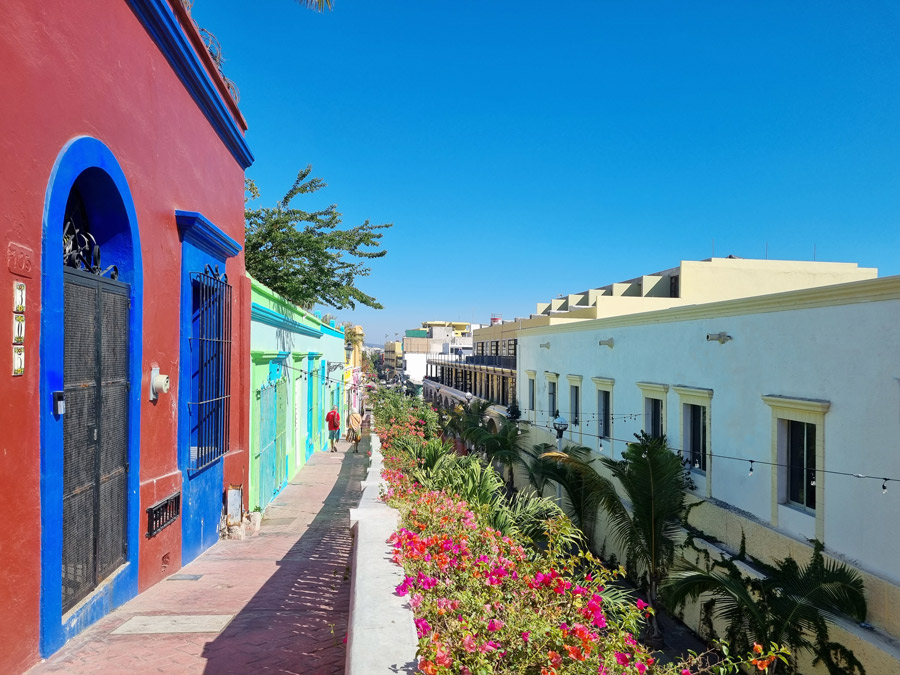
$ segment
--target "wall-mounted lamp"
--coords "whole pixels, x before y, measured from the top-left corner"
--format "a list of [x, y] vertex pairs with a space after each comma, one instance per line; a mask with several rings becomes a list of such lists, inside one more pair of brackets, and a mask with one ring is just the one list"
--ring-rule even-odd
[[706, 340], [710, 342], [715, 340], [721, 344], [733, 340], [732, 336], [731, 336], [724, 332], [717, 333], [706, 334]]
[[608, 339], [599, 341], [599, 346], [606, 346], [610, 348], [614, 348], [614, 341], [613, 337]]
[[538, 346], [541, 348], [549, 349], [550, 347], [550, 342], [545, 342], [547, 343], [542, 343]]
[[161, 393], [168, 393], [170, 388], [170, 379], [168, 375], [162, 375], [158, 366], [153, 366], [151, 369], [150, 386], [150, 393], [149, 397], [151, 401], [156, 401]]

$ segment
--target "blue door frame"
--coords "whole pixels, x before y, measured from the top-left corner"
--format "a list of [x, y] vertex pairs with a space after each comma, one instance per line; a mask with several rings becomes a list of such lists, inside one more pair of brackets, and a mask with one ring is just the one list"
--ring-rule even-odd
[[[192, 423], [189, 405], [194, 387], [194, 374], [192, 350], [193, 298], [191, 274], [203, 271], [207, 265], [224, 268], [226, 260], [240, 252], [243, 247], [198, 212], [175, 211], [176, 221], [182, 237], [181, 294], [181, 325], [178, 400], [178, 467], [182, 474], [181, 526], [182, 530], [182, 564], [186, 564], [218, 540], [218, 530], [223, 507], [224, 475], [223, 461], [221, 457], [200, 470], [192, 470], [190, 458]], [[235, 404], [231, 408], [236, 411], [240, 408]]]
[[[50, 655], [81, 630], [137, 594], [140, 509], [139, 498], [141, 373], [143, 338], [143, 275], [139, 227], [131, 192], [122, 168], [109, 148], [97, 139], [83, 136], [72, 139], [61, 150], [52, 169], [45, 197], [42, 227], [39, 405], [41, 460], [41, 560], [40, 649], [42, 656]], [[64, 337], [63, 269], [61, 251], [64, 213], [70, 192], [76, 184], [84, 199], [93, 233], [102, 249], [104, 264], [117, 264], [120, 280], [130, 285], [129, 348], [128, 376], [132, 384], [128, 393], [126, 507], [126, 539], [127, 553], [125, 561], [108, 579], [64, 616], [62, 612], [63, 418], [53, 411], [53, 391], [63, 391]]]

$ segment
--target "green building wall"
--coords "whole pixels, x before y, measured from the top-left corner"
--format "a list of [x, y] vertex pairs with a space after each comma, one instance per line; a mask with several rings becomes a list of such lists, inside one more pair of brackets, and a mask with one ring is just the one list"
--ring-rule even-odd
[[[264, 508], [306, 463], [313, 452], [327, 451], [329, 444], [325, 416], [332, 402], [336, 400], [343, 422], [343, 370], [327, 368], [344, 360], [344, 340], [342, 331], [321, 321], [319, 317], [292, 304], [251, 277], [251, 322], [250, 357], [251, 379], [250, 402], [250, 464], [248, 492], [250, 509]], [[273, 386], [286, 398], [285, 427], [283, 431], [284, 470], [277, 461], [276, 481], [267, 483], [260, 471], [272, 471], [263, 462], [263, 432], [272, 430], [261, 417], [263, 389]], [[271, 489], [271, 494], [259, 494], [264, 484], [267, 492]]]

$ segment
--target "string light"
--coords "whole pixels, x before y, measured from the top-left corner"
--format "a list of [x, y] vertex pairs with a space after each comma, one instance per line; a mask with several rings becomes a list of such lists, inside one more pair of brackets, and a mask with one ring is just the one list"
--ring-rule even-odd
[[[821, 469], [814, 469], [809, 471], [811, 476], [810, 486], [816, 487], [816, 474], [825, 474], [845, 476], [861, 479], [882, 480], [882, 494], [887, 493], [887, 482], [900, 482], [900, 478], [882, 477], [858, 473]], [[742, 462], [746, 461], [751, 464], [747, 475], [752, 476], [754, 472], [754, 465], [758, 463], [763, 465], [790, 469], [795, 467], [785, 463], [769, 462], [762, 460], [749, 460], [744, 457], [739, 457], [710, 453], [706, 455], [712, 459], [734, 460]], [[607, 436], [601, 436], [584, 432], [578, 431], [577, 434], [601, 440], [616, 441], [627, 443], [632, 443], [635, 441]], [[522, 423], [549, 431], [553, 431], [550, 426], [526, 420], [521, 420]], [[683, 449], [670, 446], [670, 450], [683, 457]], [[692, 461], [687, 458], [682, 458], [682, 466], [688, 466]], [[699, 462], [694, 459], [693, 468], [699, 468]], [[537, 412], [532, 410], [525, 410], [525, 412]]]

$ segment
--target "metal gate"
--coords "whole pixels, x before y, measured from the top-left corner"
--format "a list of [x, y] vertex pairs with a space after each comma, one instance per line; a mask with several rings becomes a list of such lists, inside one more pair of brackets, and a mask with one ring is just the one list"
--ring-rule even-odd
[[259, 465], [259, 507], [264, 510], [275, 494], [276, 438], [276, 388], [267, 383], [260, 389], [259, 420], [260, 424], [259, 443], [260, 450]]
[[124, 562], [126, 555], [126, 486], [127, 468], [128, 386], [130, 286], [84, 271], [66, 268], [64, 272], [64, 337], [63, 497], [62, 609], [67, 612]]
[[288, 470], [286, 449], [287, 433], [287, 420], [288, 380], [283, 377], [275, 381], [268, 381], [260, 390], [260, 426], [259, 493], [260, 507], [264, 508], [286, 483]]
[[287, 423], [288, 379], [282, 378], [276, 384], [276, 480], [275, 484], [277, 492], [283, 487], [287, 480], [288, 471], [286, 446], [287, 436]]

